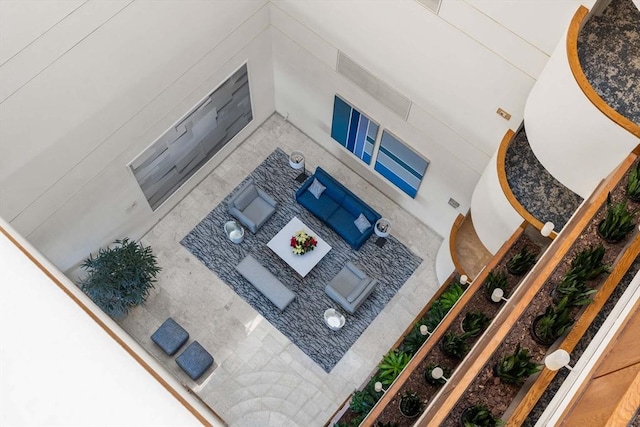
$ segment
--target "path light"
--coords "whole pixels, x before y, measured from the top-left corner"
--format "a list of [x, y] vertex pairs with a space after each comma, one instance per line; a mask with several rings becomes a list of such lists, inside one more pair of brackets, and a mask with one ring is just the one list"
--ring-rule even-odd
[[383, 388], [383, 386], [381, 382], [376, 382], [374, 385], [374, 390], [378, 393], [382, 392], [386, 392], [387, 390]]
[[420, 329], [420, 331], [421, 335], [425, 336], [429, 335], [429, 337], [432, 333], [429, 331], [427, 326], [425, 325], [421, 325], [419, 329]]
[[434, 380], [437, 380], [442, 379], [446, 382], [448, 382], [449, 379], [445, 377], [444, 376], [444, 372], [442, 368], [438, 366], [437, 366], [432, 370], [431, 375]]
[[546, 222], [540, 231], [541, 235], [545, 237], [549, 237], [554, 228], [555, 227], [553, 223], [549, 221], [550, 222]]
[[546, 367], [552, 371], [556, 371], [563, 367], [565, 367], [571, 371], [574, 369], [569, 365], [570, 359], [570, 355], [565, 349], [559, 349], [546, 356], [544, 362]]
[[469, 281], [469, 279], [467, 275], [464, 274], [460, 276], [459, 280], [460, 284], [465, 285], [471, 285], [472, 283], [472, 281]]
[[499, 302], [502, 300], [508, 303], [508, 299], [504, 298], [504, 290], [500, 288], [495, 288], [492, 293], [491, 296], [491, 300], [494, 302]]

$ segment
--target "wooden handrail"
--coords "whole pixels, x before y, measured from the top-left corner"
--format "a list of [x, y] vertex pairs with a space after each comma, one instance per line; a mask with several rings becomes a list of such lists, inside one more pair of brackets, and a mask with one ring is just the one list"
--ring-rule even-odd
[[453, 264], [456, 271], [461, 275], [467, 274], [461, 264], [458, 256], [457, 249], [457, 238], [458, 232], [465, 218], [462, 214], [458, 214], [453, 224], [450, 232], [449, 241], [449, 248]]
[[[508, 129], [503, 138], [499, 146], [497, 154], [497, 168], [498, 180], [504, 194], [511, 205], [517, 213], [521, 216], [530, 224], [540, 231], [544, 225], [541, 221], [533, 216], [517, 199], [509, 186], [506, 174], [506, 166], [505, 168], [507, 150], [515, 135], [515, 131]], [[556, 232], [552, 231], [549, 237], [554, 240], [557, 235]]]
[[569, 65], [572, 73], [578, 85], [587, 98], [592, 102], [594, 106], [615, 123], [635, 136], [640, 138], [640, 125], [636, 124], [624, 116], [608, 105], [606, 101], [599, 96], [588, 80], [583, 70], [579, 60], [578, 51], [578, 37], [583, 24], [588, 13], [588, 9], [584, 6], [580, 6], [574, 15], [569, 25], [566, 42], [566, 46]]

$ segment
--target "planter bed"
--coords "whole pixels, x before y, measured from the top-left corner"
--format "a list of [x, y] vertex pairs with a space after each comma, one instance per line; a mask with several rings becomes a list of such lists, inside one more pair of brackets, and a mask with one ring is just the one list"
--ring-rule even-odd
[[[571, 261], [580, 250], [590, 247], [596, 247], [601, 244], [605, 247], [604, 263], [614, 265], [633, 239], [638, 239], [636, 229], [622, 241], [615, 244], [606, 243], [596, 232], [597, 225], [606, 215], [606, 206], [601, 196], [602, 203], [572, 244], [565, 255], [557, 264], [551, 274], [533, 297], [517, 320], [501, 339], [500, 343], [453, 405], [450, 400], [441, 408], [432, 410], [439, 413], [435, 420], [440, 420], [445, 411], [450, 410], [440, 425], [447, 426], [457, 426], [462, 412], [465, 408], [474, 404], [485, 404], [495, 416], [510, 416], [510, 407], [515, 408], [519, 402], [514, 402], [516, 396], [525, 396], [521, 391], [522, 387], [503, 383], [493, 375], [493, 368], [503, 356], [512, 352], [517, 344], [529, 350], [533, 361], [542, 364], [550, 345], [541, 345], [533, 339], [530, 329], [533, 321], [552, 301], [551, 292], [570, 268]], [[620, 179], [611, 191], [611, 197], [614, 204], [625, 199], [626, 195], [624, 189], [625, 179]], [[587, 283], [589, 287], [599, 289], [609, 276], [605, 274]], [[572, 308], [572, 318], [577, 319], [584, 308]], [[583, 327], [588, 326], [582, 318], [579, 323]], [[631, 209], [637, 208], [637, 204], [630, 204]], [[532, 382], [528, 382], [523, 386], [527, 388]], [[637, 256], [637, 252], [632, 255], [633, 259]]]
[[[416, 324], [422, 324], [424, 318], [431, 308], [452, 285], [456, 285], [455, 276], [452, 275], [443, 285], [440, 289], [425, 306], [409, 327], [405, 331], [392, 347], [390, 351], [403, 348], [407, 337], [414, 329]], [[335, 414], [343, 412], [338, 421], [333, 425], [340, 426], [349, 426], [358, 425], [360, 420], [364, 415], [354, 412], [349, 406], [351, 400], [353, 396], [352, 394], [345, 402], [343, 406]], [[379, 373], [377, 368], [360, 390], [373, 386], [376, 381], [376, 375]], [[382, 397], [382, 392], [376, 398]]]
[[[439, 344], [433, 345], [426, 355], [406, 378], [400, 388], [386, 404], [377, 418], [369, 421], [389, 422], [401, 426], [412, 426], [416, 420], [406, 418], [399, 413], [398, 407], [401, 395], [406, 391], [416, 392], [423, 400], [428, 401], [441, 389], [442, 385], [433, 385], [426, 382], [424, 378], [424, 373], [431, 364], [437, 365], [443, 368], [448, 368], [452, 373], [461, 361], [444, 354]], [[492, 320], [503, 306], [504, 302], [494, 303], [486, 296], [484, 283], [482, 283], [459, 312], [456, 317], [446, 322], [448, 326], [446, 333], [452, 332], [456, 334], [462, 334], [461, 322], [469, 311], [480, 311], [486, 314]], [[537, 243], [524, 232], [507, 251], [500, 261], [492, 270], [501, 270], [506, 273], [509, 293], [513, 293], [525, 276], [515, 276], [506, 272], [506, 264], [510, 259], [524, 247], [537, 254], [541, 252], [541, 244], [548, 243], [548, 239], [537, 239]], [[466, 341], [470, 347], [482, 337], [483, 333], [474, 337], [468, 337]]]
[[[640, 256], [637, 256], [634, 262], [618, 285], [586, 332], [571, 353], [571, 357], [574, 361], [579, 359], [590, 344], [604, 322], [630, 284], [633, 278], [640, 270]], [[546, 389], [522, 425], [525, 427], [533, 427], [540, 417], [570, 372], [565, 369], [560, 370]]]

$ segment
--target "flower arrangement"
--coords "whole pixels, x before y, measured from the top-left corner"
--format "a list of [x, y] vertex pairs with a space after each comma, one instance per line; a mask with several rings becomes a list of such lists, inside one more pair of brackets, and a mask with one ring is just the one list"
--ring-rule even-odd
[[302, 255], [308, 252], [313, 250], [317, 244], [317, 240], [302, 230], [297, 232], [291, 237], [290, 244], [293, 254]]

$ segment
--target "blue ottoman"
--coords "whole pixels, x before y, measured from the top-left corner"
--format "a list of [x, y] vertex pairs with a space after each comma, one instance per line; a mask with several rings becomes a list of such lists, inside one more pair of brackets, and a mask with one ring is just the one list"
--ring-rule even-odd
[[189, 339], [189, 333], [170, 317], [153, 333], [151, 337], [152, 341], [156, 343], [164, 352], [170, 356], [174, 355]]
[[194, 380], [197, 380], [213, 363], [214, 359], [197, 341], [193, 341], [176, 359], [176, 363]]

